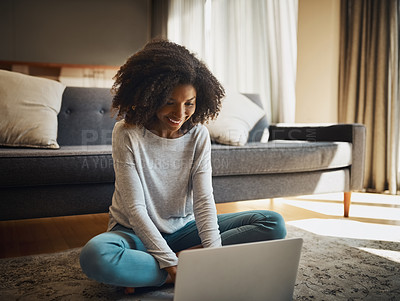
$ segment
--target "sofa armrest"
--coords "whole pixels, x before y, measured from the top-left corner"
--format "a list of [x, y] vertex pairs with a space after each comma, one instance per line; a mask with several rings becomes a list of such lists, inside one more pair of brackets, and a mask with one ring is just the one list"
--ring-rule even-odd
[[277, 124], [275, 125], [270, 125], [269, 130], [270, 134], [269, 141], [278, 140], [299, 140], [313, 142], [321, 142], [319, 141], [332, 142], [338, 141], [352, 143], [352, 154], [351, 177], [350, 190], [360, 190], [363, 188], [364, 166], [365, 162], [366, 142], [366, 129], [364, 125], [360, 124], [345, 124], [323, 125], [302, 124], [294, 125]]

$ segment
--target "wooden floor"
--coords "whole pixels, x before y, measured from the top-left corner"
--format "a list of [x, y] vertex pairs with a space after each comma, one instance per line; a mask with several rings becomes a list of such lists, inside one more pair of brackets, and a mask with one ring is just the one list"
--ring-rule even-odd
[[[332, 235], [333, 227], [335, 228], [333, 235], [352, 235], [358, 238], [381, 238], [393, 241], [400, 241], [400, 196], [391, 196], [375, 194], [354, 193], [352, 197], [352, 205], [350, 209], [350, 218], [343, 218], [343, 205], [342, 200], [343, 194], [333, 194], [292, 198], [258, 200], [221, 204], [217, 205], [218, 213], [235, 212], [254, 209], [266, 209], [276, 211], [282, 214], [287, 223], [321, 234]], [[87, 215], [8, 221], [0, 221], [0, 258], [13, 257], [45, 253], [52, 253], [83, 246], [92, 237], [107, 230], [108, 214]]]

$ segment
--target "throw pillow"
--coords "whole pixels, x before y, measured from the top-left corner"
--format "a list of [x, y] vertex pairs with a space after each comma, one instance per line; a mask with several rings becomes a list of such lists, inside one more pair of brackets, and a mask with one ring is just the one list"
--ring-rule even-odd
[[[268, 120], [266, 115], [264, 115], [255, 125], [249, 133], [249, 137], [247, 143], [252, 142], [261, 142], [265, 143], [268, 142], [269, 134], [269, 125]], [[246, 92], [245, 96], [249, 98], [252, 102], [256, 104], [261, 108], [263, 108], [261, 101], [260, 95], [258, 94], [247, 94]]]
[[0, 145], [4, 146], [19, 147], [50, 148], [59, 149], [57, 141], [57, 118], [61, 105], [62, 96], [65, 86], [57, 81], [27, 75], [3, 70], [0, 70]]
[[259, 107], [248, 98], [232, 89], [228, 88], [226, 90], [226, 95], [222, 102], [222, 107], [217, 119], [209, 121], [206, 125], [210, 133], [211, 139], [221, 144], [234, 145], [246, 145], [250, 131], [254, 126], [265, 114], [264, 110]]

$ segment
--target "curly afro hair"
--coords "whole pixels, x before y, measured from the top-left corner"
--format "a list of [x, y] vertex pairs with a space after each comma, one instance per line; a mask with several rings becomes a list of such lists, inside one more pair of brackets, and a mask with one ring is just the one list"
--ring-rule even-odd
[[223, 87], [205, 65], [184, 47], [166, 40], [154, 40], [146, 44], [144, 48], [133, 55], [127, 61], [119, 70], [114, 78], [115, 82], [112, 89], [115, 93], [112, 104], [112, 110], [117, 112], [119, 118], [124, 118], [127, 124], [145, 126], [151, 122], [160, 108], [165, 105], [174, 88], [179, 85], [190, 84], [196, 89], [196, 109], [194, 115], [183, 125], [182, 130], [188, 130], [194, 125], [216, 117], [221, 107], [221, 100], [224, 96], [225, 92]]

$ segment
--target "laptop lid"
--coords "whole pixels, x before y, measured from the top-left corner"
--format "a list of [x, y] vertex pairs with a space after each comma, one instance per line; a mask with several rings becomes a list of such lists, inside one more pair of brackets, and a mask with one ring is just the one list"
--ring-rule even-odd
[[303, 239], [295, 238], [233, 245], [216, 248], [209, 248], [184, 251], [180, 253], [174, 296], [174, 301], [211, 301], [216, 300], [220, 301], [281, 300], [292, 300]]

